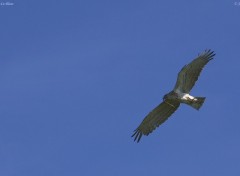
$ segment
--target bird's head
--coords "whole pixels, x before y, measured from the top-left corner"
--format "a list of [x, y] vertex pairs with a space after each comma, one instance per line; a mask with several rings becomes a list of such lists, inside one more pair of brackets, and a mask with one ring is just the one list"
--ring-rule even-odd
[[163, 100], [176, 98], [176, 93], [173, 91], [170, 92], [164, 95]]
[[163, 101], [164, 101], [168, 98], [168, 94], [165, 94], [163, 97]]

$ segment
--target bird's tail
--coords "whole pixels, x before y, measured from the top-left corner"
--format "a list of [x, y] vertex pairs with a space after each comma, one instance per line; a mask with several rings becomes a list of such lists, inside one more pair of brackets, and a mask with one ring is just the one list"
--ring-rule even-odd
[[203, 104], [205, 100], [205, 97], [195, 97], [194, 101], [193, 101], [190, 103], [189, 104], [190, 106], [197, 110], [199, 110]]

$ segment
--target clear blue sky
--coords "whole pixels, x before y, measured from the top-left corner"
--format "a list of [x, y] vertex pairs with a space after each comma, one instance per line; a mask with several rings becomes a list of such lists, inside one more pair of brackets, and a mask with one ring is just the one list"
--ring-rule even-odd
[[[197, 176], [240, 176], [240, 105], [239, 100], [240, 86], [240, 5], [234, 5], [234, 1], [189, 1], [145, 1], [75, 0], [69, 1], [57, 0], [39, 1], [15, 0], [13, 5], [0, 5], [0, 149], [0, 176], [7, 176], [134, 176], [160, 176], [192, 175]], [[217, 55], [205, 68], [191, 93], [195, 96], [206, 96], [207, 98], [202, 108], [198, 111], [184, 105], [165, 123], [147, 137], [143, 137], [140, 143], [136, 144], [130, 136], [148, 112], [162, 101], [162, 96], [173, 88], [178, 71], [206, 48], [214, 50]]]

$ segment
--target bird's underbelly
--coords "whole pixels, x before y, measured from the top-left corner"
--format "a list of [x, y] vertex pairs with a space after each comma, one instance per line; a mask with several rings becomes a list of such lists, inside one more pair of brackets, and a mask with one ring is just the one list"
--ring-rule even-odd
[[175, 93], [178, 95], [178, 99], [183, 100], [181, 101], [186, 101], [193, 100], [196, 98], [187, 93], [184, 93], [178, 90], [177, 89]]
[[179, 98], [182, 100], [192, 100], [196, 99], [192, 96], [186, 93], [181, 93], [180, 95], [179, 93]]
[[184, 103], [188, 103], [187, 104], [192, 101], [196, 100], [196, 98], [186, 93], [180, 93], [179, 95], [178, 93], [179, 99], [180, 101]]

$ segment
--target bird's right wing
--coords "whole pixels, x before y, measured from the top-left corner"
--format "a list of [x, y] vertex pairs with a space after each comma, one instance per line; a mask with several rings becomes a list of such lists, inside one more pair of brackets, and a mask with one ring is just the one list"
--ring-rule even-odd
[[206, 50], [202, 53], [190, 63], [184, 66], [178, 74], [178, 76], [176, 84], [174, 88], [174, 91], [178, 91], [179, 90], [180, 92], [189, 93], [192, 88], [195, 84], [196, 80], [197, 81], [200, 74], [205, 65], [211, 60], [212, 60], [215, 55], [213, 51], [209, 50]]
[[134, 142], [136, 139], [138, 143], [143, 135], [148, 135], [160, 125], [164, 122], [176, 111], [180, 104], [180, 102], [172, 100], [165, 100], [149, 113], [144, 119], [137, 129], [135, 130], [133, 135], [131, 136], [134, 137]]

